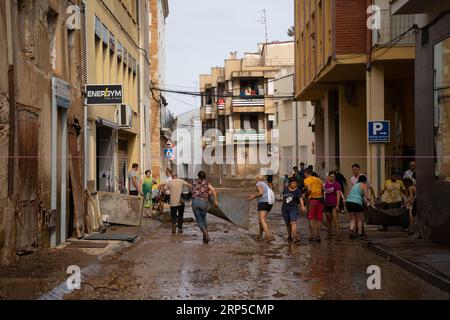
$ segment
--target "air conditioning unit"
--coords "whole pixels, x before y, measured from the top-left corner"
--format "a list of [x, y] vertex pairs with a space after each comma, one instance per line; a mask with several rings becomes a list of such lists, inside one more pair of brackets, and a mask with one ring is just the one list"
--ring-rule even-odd
[[117, 107], [116, 116], [117, 122], [120, 128], [132, 128], [133, 126], [133, 112], [130, 105], [121, 105]]

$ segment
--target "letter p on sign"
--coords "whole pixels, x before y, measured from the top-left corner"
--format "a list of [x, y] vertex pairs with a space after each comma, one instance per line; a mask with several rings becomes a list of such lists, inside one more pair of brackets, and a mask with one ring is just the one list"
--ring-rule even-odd
[[379, 134], [379, 133], [383, 131], [384, 127], [383, 123], [374, 123], [373, 126], [373, 135], [375, 135], [375, 136]]

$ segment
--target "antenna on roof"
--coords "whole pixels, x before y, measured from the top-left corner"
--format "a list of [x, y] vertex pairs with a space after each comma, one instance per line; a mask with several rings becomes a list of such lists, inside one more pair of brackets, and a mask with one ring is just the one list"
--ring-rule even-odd
[[257, 22], [264, 25], [265, 27], [265, 43], [267, 44], [269, 42], [268, 35], [268, 24], [267, 13], [266, 9], [261, 10], [263, 11], [259, 11], [264, 15], [260, 18], [262, 19], [257, 21]]

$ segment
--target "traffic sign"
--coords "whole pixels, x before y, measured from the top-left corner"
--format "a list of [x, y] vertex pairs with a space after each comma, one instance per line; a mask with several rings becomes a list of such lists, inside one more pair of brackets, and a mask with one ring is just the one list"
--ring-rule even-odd
[[382, 121], [369, 121], [368, 124], [368, 139], [369, 143], [389, 143], [390, 141], [390, 121], [380, 120]]
[[165, 148], [164, 151], [164, 158], [167, 159], [174, 159], [175, 155], [174, 148]]

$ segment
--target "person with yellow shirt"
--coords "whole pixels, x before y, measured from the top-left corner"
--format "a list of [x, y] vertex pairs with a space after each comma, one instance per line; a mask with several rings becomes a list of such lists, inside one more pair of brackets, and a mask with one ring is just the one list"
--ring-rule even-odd
[[[389, 209], [398, 208], [402, 207], [404, 201], [403, 198], [403, 194], [407, 199], [409, 196], [408, 192], [403, 182], [399, 179], [399, 175], [394, 172], [391, 174], [391, 178], [385, 181], [383, 188], [380, 193], [379, 197], [382, 201], [381, 207], [384, 209]], [[381, 231], [387, 231], [388, 227], [386, 224], [379, 229]], [[405, 229], [408, 226], [404, 226]]]
[[309, 167], [305, 172], [305, 178], [304, 183], [306, 190], [306, 195], [308, 200], [309, 206], [308, 215], [310, 232], [310, 236], [309, 240], [314, 241], [321, 242], [320, 232], [323, 219], [323, 212], [324, 208], [323, 199], [323, 183], [321, 179], [317, 177], [313, 176], [313, 171]]

